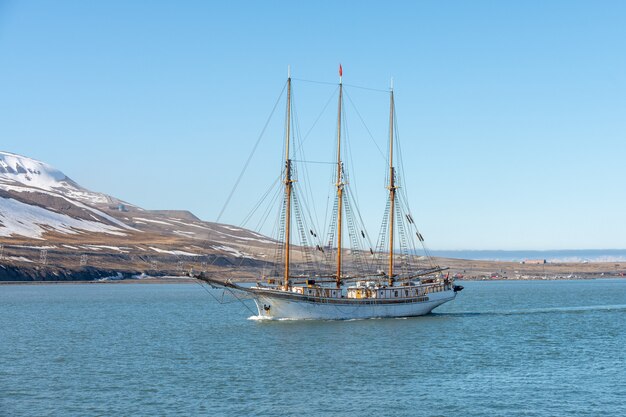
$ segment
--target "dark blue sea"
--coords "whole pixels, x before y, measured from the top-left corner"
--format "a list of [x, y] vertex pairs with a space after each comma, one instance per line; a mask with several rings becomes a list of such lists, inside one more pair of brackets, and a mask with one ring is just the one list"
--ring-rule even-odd
[[463, 282], [465, 289], [456, 300], [437, 309], [434, 314], [418, 318], [345, 321], [299, 321], [263, 322], [248, 319], [252, 315], [241, 303], [218, 304], [201, 286], [193, 284], [0, 285], [0, 416], [17, 416], [471, 416], [626, 416], [626, 279], [580, 281]]

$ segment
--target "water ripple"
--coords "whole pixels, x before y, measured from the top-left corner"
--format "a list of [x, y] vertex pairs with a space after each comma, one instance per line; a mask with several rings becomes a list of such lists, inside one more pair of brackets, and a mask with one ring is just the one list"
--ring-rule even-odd
[[538, 283], [508, 283], [468, 282], [457, 299], [420, 318], [341, 321], [269, 321], [245, 320], [251, 314], [239, 304], [220, 305], [193, 285], [113, 285], [13, 286], [0, 288], [0, 415], [15, 416], [65, 415], [272, 416], [280, 415], [317, 416], [540, 416], [567, 416], [626, 415], [623, 394], [626, 390], [626, 286], [621, 282], [584, 282]]

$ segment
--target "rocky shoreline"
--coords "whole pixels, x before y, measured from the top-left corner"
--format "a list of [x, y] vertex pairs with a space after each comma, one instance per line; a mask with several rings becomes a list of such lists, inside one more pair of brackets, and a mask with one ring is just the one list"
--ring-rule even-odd
[[[213, 274], [241, 281], [254, 282], [262, 273], [263, 265], [259, 262], [235, 265], [236, 259], [225, 260], [206, 266], [191, 264], [181, 265], [179, 259], [173, 258], [167, 262], [161, 259], [160, 269], [143, 268], [136, 264], [120, 262], [112, 262], [104, 267], [91, 266], [37, 265], [20, 265], [13, 262], [0, 264], [0, 283], [106, 282], [175, 282], [194, 281], [187, 276], [192, 271], [207, 270]], [[626, 278], [626, 263], [599, 262], [589, 263], [564, 263], [522, 264], [511, 262], [466, 260], [447, 258], [439, 258], [439, 264], [448, 266], [450, 275], [459, 280], [562, 280], [612, 278]]]

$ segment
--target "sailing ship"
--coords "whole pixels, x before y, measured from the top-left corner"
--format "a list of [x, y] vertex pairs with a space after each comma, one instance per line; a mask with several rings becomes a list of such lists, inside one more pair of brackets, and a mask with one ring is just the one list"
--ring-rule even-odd
[[[333, 163], [335, 202], [327, 245], [314, 245], [303, 242], [308, 234], [317, 237], [313, 229], [305, 230], [295, 193], [295, 162], [290, 148], [292, 140], [292, 81], [290, 70], [287, 79], [287, 98], [285, 127], [284, 164], [281, 174], [282, 202], [280, 235], [276, 241], [279, 260], [274, 271], [251, 287], [202, 273], [194, 276], [214, 287], [220, 287], [236, 293], [241, 293], [255, 301], [259, 319], [351, 319], [422, 316], [429, 313], [435, 308], [454, 299], [463, 286], [455, 285], [454, 279], [442, 272], [448, 269], [437, 265], [424, 246], [424, 239], [416, 226], [406, 201], [401, 201], [398, 171], [394, 163], [395, 111], [393, 79], [389, 91], [390, 108], [387, 171], [387, 206], [376, 252], [370, 246], [369, 251], [362, 248], [344, 248], [346, 231], [352, 243], [367, 235], [346, 217], [354, 212], [349, 197], [347, 175], [342, 159], [343, 69], [339, 66], [337, 130], [336, 135], [336, 159]], [[299, 273], [295, 272], [296, 264], [291, 257], [296, 250], [303, 251], [305, 260], [310, 264], [310, 251], [316, 251], [325, 261]], [[422, 243], [425, 256], [418, 256], [416, 251], [410, 249], [409, 241]], [[299, 245], [293, 243], [294, 216], [302, 238]], [[349, 255], [357, 259], [348, 265], [344, 258]], [[357, 272], [353, 271], [355, 263], [361, 267]]]

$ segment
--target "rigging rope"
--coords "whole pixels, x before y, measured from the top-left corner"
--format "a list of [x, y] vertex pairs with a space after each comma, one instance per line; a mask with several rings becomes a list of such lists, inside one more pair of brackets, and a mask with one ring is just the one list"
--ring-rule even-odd
[[345, 94], [352, 106], [362, 123], [364, 127], [368, 133], [370, 138], [376, 147], [383, 160], [387, 160], [384, 154], [378, 145], [364, 120], [350, 96], [347, 92], [348, 91], [344, 91]]
[[319, 114], [314, 122], [307, 132], [304, 137], [301, 141], [299, 145], [296, 149], [296, 154], [308, 138], [310, 134], [319, 121], [334, 97], [337, 91], [338, 91], [338, 87], [337, 87], [330, 96], [326, 102], [322, 110]]
[[[315, 200], [311, 184], [309, 170], [307, 165], [303, 166], [305, 174], [303, 180], [300, 182], [304, 184], [303, 189], [303, 196], [304, 206], [309, 219], [314, 229], [319, 230], [319, 217], [317, 213], [316, 205], [312, 204]], [[306, 160], [303, 143], [307, 136], [312, 130], [313, 126], [304, 138], [301, 137], [300, 130], [300, 125], [296, 117], [294, 125], [295, 127], [295, 134], [294, 139], [296, 143], [294, 155], [298, 156], [299, 153], [303, 161]], [[321, 113], [320, 115], [313, 125], [315, 125], [321, 116]], [[294, 115], [298, 115], [297, 114], [294, 104]], [[297, 186], [293, 188], [298, 192], [298, 188]], [[295, 169], [297, 169], [298, 165], [294, 164]], [[312, 206], [313, 214], [311, 212], [310, 208]], [[307, 200], [311, 202], [310, 204]]]
[[261, 197], [259, 201], [256, 204], [246, 216], [242, 222], [241, 227], [245, 227], [248, 222], [249, 221], [250, 221], [252, 217], [261, 206], [265, 200], [270, 194], [280, 180], [280, 177], [277, 177], [276, 179]]
[[298, 78], [292, 78], [293, 81], [298, 81], [311, 83], [329, 85], [337, 85], [337, 83], [335, 82], [326, 82], [322, 81], [310, 80]]
[[292, 162], [304, 163], [317, 164], [326, 164], [335, 165], [336, 167], [336, 162], [318, 161], [314, 161], [302, 160], [292, 159]]
[[[337, 83], [335, 82], [329, 82], [313, 80], [302, 79], [300, 78], [292, 78], [292, 80], [296, 81], [312, 83], [318, 84], [329, 85], [337, 85]], [[344, 86], [348, 86], [348, 87], [366, 90], [378, 92], [388, 93], [388, 90], [379, 89], [375, 88], [359, 86], [357, 85], [347, 84], [343, 84]]]
[[356, 85], [348, 84], [344, 84], [344, 86], [348, 86], [348, 87], [366, 90], [378, 92], [386, 93], [390, 92], [387, 90], [379, 89], [367, 87], [360, 86]]
[[248, 309], [254, 315], [258, 314], [253, 310], [241, 299], [235, 295], [233, 291], [227, 288], [220, 288], [211, 286], [211, 288], [216, 289], [222, 289], [222, 297], [221, 299], [215, 296], [207, 287], [204, 283], [199, 280], [195, 280], [196, 283], [208, 294], [220, 304], [231, 304], [224, 301], [223, 295], [227, 291], [237, 300], [233, 302], [238, 301]]
[[240, 182], [247, 169], [252, 158], [255, 153], [262, 138], [278, 105], [288, 83], [285, 83], [278, 98], [277, 99], [273, 108], [255, 144], [244, 165], [244, 166], [228, 196], [226, 201], [219, 214], [216, 220], [218, 224]]

